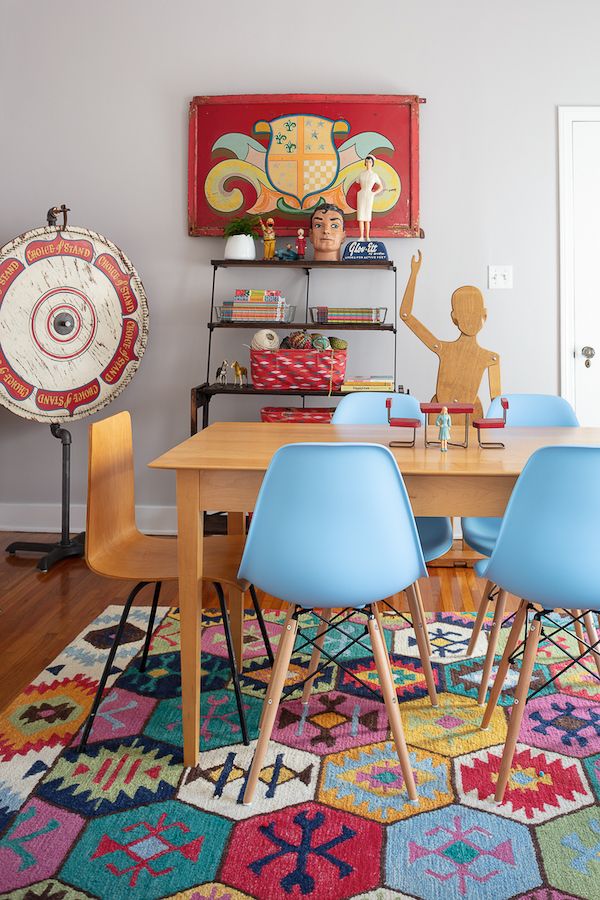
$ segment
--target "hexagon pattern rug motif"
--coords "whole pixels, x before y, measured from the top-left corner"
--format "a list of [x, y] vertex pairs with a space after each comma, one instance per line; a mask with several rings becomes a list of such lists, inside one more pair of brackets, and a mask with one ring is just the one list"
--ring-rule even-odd
[[[242, 803], [270, 670], [255, 617], [247, 612], [243, 689], [251, 746], [243, 746], [220, 621], [213, 611], [204, 615], [200, 757], [197, 767], [183, 768], [178, 610], [160, 609], [145, 674], [137, 666], [149, 610], [136, 607], [116, 660], [86, 751], [78, 752], [76, 737], [90, 705], [121, 608], [112, 606], [87, 627], [0, 715], [0, 899], [29, 900], [122, 900], [282, 900], [304, 897], [316, 900], [600, 900], [600, 692], [598, 682], [573, 666], [562, 676], [560, 649], [543, 647], [534, 675], [534, 686], [558, 676], [527, 705], [504, 802], [498, 806], [493, 799], [516, 680], [514, 672], [486, 731], [479, 729], [482, 712], [476, 701], [483, 657], [464, 658], [474, 616], [452, 613], [429, 616], [433, 668], [440, 706], [431, 708], [411, 629], [399, 616], [383, 616], [403, 723], [420, 804], [409, 802], [384, 707], [369, 689], [379, 686], [360, 616], [345, 625], [347, 639], [355, 641], [345, 661], [351, 674], [326, 665], [305, 707], [297, 687], [280, 707], [253, 804]], [[300, 638], [289, 669], [292, 681], [302, 678], [310, 657]], [[276, 644], [284, 614], [266, 613], [268, 632]], [[329, 636], [331, 655], [342, 650], [343, 634]], [[316, 635], [316, 622], [306, 616], [307, 634]], [[485, 653], [486, 637], [481, 635], [475, 653]], [[567, 636], [561, 643], [569, 650], [574, 642]]]

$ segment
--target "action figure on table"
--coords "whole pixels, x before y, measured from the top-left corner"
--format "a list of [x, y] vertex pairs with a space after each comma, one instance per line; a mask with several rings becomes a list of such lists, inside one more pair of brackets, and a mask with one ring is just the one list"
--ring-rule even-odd
[[263, 259], [268, 260], [273, 260], [275, 253], [275, 244], [276, 236], [274, 228], [274, 221], [270, 216], [264, 224], [263, 219], [258, 219], [263, 232]]
[[447, 452], [448, 446], [448, 441], [450, 437], [450, 428], [452, 423], [450, 415], [448, 413], [448, 408], [444, 405], [440, 414], [437, 416], [435, 424], [439, 427], [439, 433], [438, 437], [441, 444], [441, 452]]

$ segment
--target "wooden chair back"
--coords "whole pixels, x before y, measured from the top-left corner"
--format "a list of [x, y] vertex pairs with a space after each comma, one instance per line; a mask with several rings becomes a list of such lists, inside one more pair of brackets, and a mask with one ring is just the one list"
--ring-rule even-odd
[[[111, 547], [138, 533], [135, 518], [134, 473], [131, 418], [129, 412], [125, 411], [89, 425], [88, 488], [86, 538], [86, 560], [91, 568], [104, 574], [110, 574], [106, 569], [107, 553]], [[97, 568], [97, 561], [102, 558], [103, 565]]]

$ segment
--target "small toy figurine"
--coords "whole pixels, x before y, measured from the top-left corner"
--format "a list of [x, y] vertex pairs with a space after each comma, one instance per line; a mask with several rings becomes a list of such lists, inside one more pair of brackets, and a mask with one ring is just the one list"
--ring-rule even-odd
[[383, 185], [379, 176], [374, 170], [375, 158], [371, 155], [367, 155], [364, 160], [365, 169], [356, 180], [360, 187], [357, 196], [357, 216], [360, 232], [360, 240], [369, 240], [373, 206], [375, 196], [383, 191]]
[[240, 365], [238, 361], [234, 361], [231, 365], [231, 367], [234, 371], [235, 374], [234, 379], [234, 385], [237, 385], [238, 379], [239, 377], [239, 386], [243, 388], [243, 378], [247, 379], [246, 380], [246, 386], [248, 383], [247, 368]]
[[296, 252], [299, 258], [303, 259], [305, 257], [306, 247], [306, 239], [304, 235], [304, 228], [299, 228], [297, 232], [296, 247]]
[[439, 427], [439, 434], [438, 436], [441, 443], [441, 452], [447, 452], [448, 444], [448, 440], [450, 436], [450, 428], [452, 423], [450, 415], [448, 413], [448, 408], [444, 405], [440, 414], [437, 416], [435, 424]]
[[293, 249], [291, 243], [288, 243], [285, 250], [279, 250], [275, 251], [275, 255], [277, 259], [282, 260], [298, 260], [298, 254]]
[[263, 259], [268, 260], [272, 260], [275, 255], [275, 242], [276, 236], [274, 228], [274, 221], [270, 216], [264, 224], [263, 219], [258, 219], [263, 232], [263, 245], [264, 249], [263, 254]]
[[309, 233], [309, 237], [314, 247], [314, 260], [336, 262], [340, 260], [340, 250], [345, 237], [344, 219], [342, 210], [334, 204], [321, 204], [313, 213], [311, 217], [311, 225]]
[[221, 383], [223, 385], [227, 385], [227, 374], [228, 362], [225, 358], [221, 364], [216, 371], [216, 381]]

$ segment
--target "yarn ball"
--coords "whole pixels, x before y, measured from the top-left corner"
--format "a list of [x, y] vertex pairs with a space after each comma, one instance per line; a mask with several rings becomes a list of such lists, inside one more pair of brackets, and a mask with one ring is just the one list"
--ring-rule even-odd
[[289, 337], [287, 336], [281, 341], [280, 348], [281, 349], [289, 349], [291, 348], [290, 341]]
[[336, 350], [346, 350], [348, 347], [348, 343], [346, 340], [335, 337], [330, 337], [329, 341], [331, 349]]
[[311, 335], [312, 341], [312, 347], [316, 350], [321, 350], [323, 351], [331, 349], [331, 345], [329, 339], [325, 336], [319, 333], [315, 333]]
[[277, 334], [273, 331], [269, 329], [264, 329], [256, 332], [253, 337], [251, 343], [251, 349], [262, 351], [269, 350], [274, 351], [280, 348], [280, 340]]
[[307, 350], [312, 348], [312, 341], [310, 335], [305, 331], [295, 331], [290, 334], [289, 339], [290, 347], [293, 349], [301, 350], [303, 349]]

